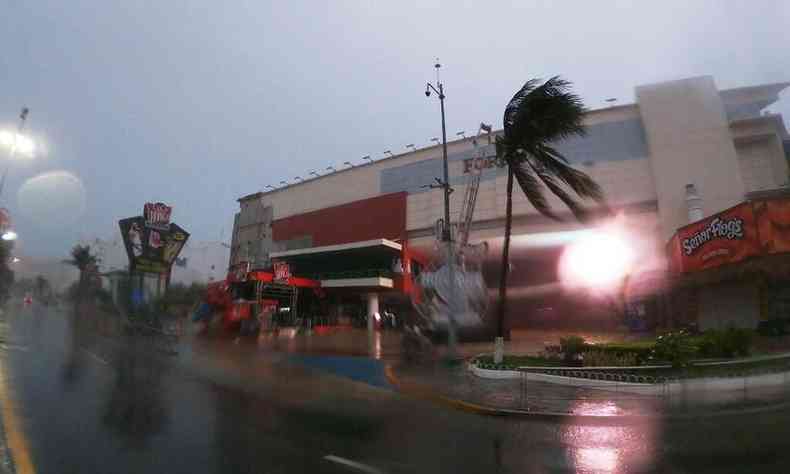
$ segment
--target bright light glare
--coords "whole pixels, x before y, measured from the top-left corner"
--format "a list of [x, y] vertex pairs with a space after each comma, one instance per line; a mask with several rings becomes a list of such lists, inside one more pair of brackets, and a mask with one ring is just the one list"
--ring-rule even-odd
[[15, 231], [11, 231], [9, 230], [2, 234], [1, 239], [7, 241], [11, 241], [16, 240], [18, 236]]
[[0, 146], [1, 146], [16, 154], [30, 157], [34, 155], [36, 150], [35, 142], [30, 138], [24, 135], [6, 130], [0, 130]]
[[594, 447], [592, 448], [580, 448], [576, 453], [575, 459], [577, 468], [583, 472], [594, 472], [609, 473], [618, 471], [618, 459], [619, 457], [617, 449], [608, 447]]
[[12, 259], [12, 263], [16, 263], [20, 262], [20, 259], [17, 257], [13, 257]]
[[567, 247], [561, 258], [560, 265], [560, 272], [563, 282], [575, 286], [581, 286], [593, 289], [603, 290], [612, 289], [629, 273], [634, 262], [634, 250], [623, 236], [616, 231], [600, 229], [590, 233]]

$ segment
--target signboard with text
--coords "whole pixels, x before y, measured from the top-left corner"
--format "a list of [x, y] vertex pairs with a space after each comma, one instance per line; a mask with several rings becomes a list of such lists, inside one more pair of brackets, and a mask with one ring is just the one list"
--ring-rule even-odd
[[751, 203], [744, 203], [679, 229], [669, 244], [674, 270], [681, 272], [697, 271], [743, 260], [760, 253], [760, 247], [754, 215]]
[[753, 256], [783, 253], [790, 253], [790, 199], [770, 199], [746, 202], [679, 229], [668, 243], [671, 269], [678, 273], [687, 273], [715, 267], [725, 264], [738, 262]]
[[281, 282], [287, 281], [291, 276], [290, 267], [288, 263], [284, 262], [274, 262], [273, 266], [274, 274], [274, 280]]
[[169, 272], [175, 260], [188, 240], [189, 234], [184, 229], [169, 221], [172, 208], [161, 203], [152, 204], [144, 206], [144, 215], [123, 219], [119, 221], [120, 230], [130, 264], [130, 270], [145, 273], [165, 274]]

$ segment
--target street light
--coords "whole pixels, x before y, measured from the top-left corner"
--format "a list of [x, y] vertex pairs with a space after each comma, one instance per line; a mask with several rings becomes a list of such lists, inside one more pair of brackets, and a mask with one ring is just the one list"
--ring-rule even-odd
[[454, 270], [454, 252], [451, 234], [450, 207], [450, 195], [452, 191], [449, 182], [449, 177], [444, 100], [445, 96], [442, 83], [439, 76], [441, 65], [437, 60], [435, 66], [437, 79], [435, 86], [429, 82], [426, 85], [425, 93], [426, 97], [430, 97], [432, 91], [437, 94], [440, 101], [442, 133], [443, 168], [443, 179], [437, 186], [442, 188], [444, 193], [444, 219], [442, 227], [442, 241], [446, 243], [449, 291], [447, 304], [448, 316], [448, 357], [454, 360], [457, 356], [456, 351], [457, 339], [455, 318], [453, 311], [455, 279]]
[[16, 240], [18, 236], [17, 233], [11, 230], [7, 230], [9, 231], [4, 232], [0, 238], [5, 241], [12, 241]]
[[29, 157], [34, 155], [36, 147], [34, 141], [29, 137], [17, 132], [17, 133], [7, 130], [0, 130], [0, 145], [9, 149], [12, 154], [17, 153], [28, 156]]
[[20, 119], [17, 132], [0, 131], [0, 145], [6, 146], [10, 148], [10, 158], [0, 179], [0, 196], [2, 196], [2, 192], [5, 184], [6, 178], [10, 168], [10, 164], [18, 151], [32, 157], [35, 150], [35, 143], [30, 139], [21, 134], [22, 133], [29, 111], [28, 107], [23, 107], [19, 116]]

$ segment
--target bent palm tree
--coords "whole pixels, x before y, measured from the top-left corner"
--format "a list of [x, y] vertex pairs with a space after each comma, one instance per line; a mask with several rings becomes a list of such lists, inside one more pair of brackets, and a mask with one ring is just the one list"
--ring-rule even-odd
[[583, 221], [588, 218], [588, 210], [584, 208], [578, 199], [592, 199], [603, 204], [603, 195], [599, 186], [586, 174], [572, 167], [562, 153], [552, 145], [559, 140], [585, 134], [583, 119], [585, 110], [581, 99], [570, 91], [571, 83], [555, 76], [541, 85], [538, 79], [530, 80], [515, 94], [506, 107], [503, 119], [503, 134], [496, 139], [496, 153], [499, 166], [507, 166], [506, 216], [505, 235], [499, 292], [499, 302], [497, 318], [497, 335], [503, 338], [509, 263], [509, 250], [512, 221], [512, 198], [514, 177], [528, 200], [540, 214], [560, 220], [552, 211], [546, 199], [544, 187], [561, 200], [572, 212], [577, 219]]

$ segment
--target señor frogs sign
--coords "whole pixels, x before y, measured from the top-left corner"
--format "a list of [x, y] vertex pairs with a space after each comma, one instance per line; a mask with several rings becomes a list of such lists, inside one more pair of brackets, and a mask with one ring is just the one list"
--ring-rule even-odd
[[692, 255], [706, 243], [717, 239], [738, 240], [742, 240], [744, 237], [743, 219], [736, 217], [726, 220], [716, 217], [710, 221], [706, 227], [698, 231], [690, 237], [683, 239], [682, 244], [684, 255], [688, 256]]
[[669, 248], [674, 269], [680, 272], [694, 271], [740, 261], [746, 258], [760, 253], [760, 246], [752, 203], [744, 203], [679, 229], [669, 244]]

